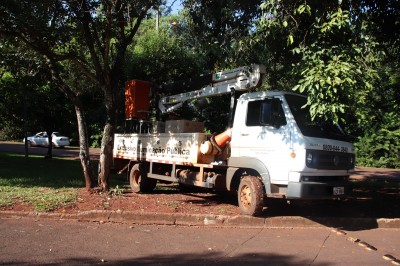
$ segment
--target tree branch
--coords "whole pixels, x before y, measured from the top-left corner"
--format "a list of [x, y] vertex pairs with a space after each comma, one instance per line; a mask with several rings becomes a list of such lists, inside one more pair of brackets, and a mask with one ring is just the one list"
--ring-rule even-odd
[[[100, 60], [96, 52], [95, 42], [100, 49], [101, 47], [101, 43], [97, 34], [97, 30], [90, 14], [91, 11], [86, 0], [82, 0], [82, 6], [81, 4], [83, 15], [80, 11], [79, 8], [75, 8], [74, 12], [79, 20], [81, 21], [84, 32], [86, 43], [88, 47], [95, 70], [98, 81], [102, 80], [103, 73]], [[90, 29], [90, 25], [92, 25], [94, 34]]]
[[137, 18], [134, 27], [130, 29], [129, 33], [126, 37], [125, 32], [123, 35], [119, 37], [120, 43], [113, 65], [111, 72], [111, 77], [116, 78], [119, 71], [119, 68], [121, 64], [128, 45], [131, 43], [133, 38], [137, 32], [142, 21], [145, 17], [148, 11], [154, 4], [157, 0], [153, 0], [148, 3], [142, 10], [142, 11]]
[[110, 81], [109, 73], [110, 73], [109, 61], [110, 53], [111, 32], [112, 30], [112, 12], [113, 4], [111, 1], [107, 0], [104, 4], [104, 10], [106, 17], [105, 33], [104, 44], [103, 56], [104, 60], [104, 71], [103, 75], [104, 80], [107, 85]]
[[94, 82], [98, 84], [98, 81], [91, 71], [87, 67], [76, 55], [72, 53], [62, 54], [58, 54], [56, 53], [44, 43], [40, 43], [35, 40], [30, 42], [22, 33], [18, 32], [9, 32], [2, 30], [0, 32], [0, 36], [4, 36], [17, 37], [29, 47], [36, 52], [45, 56], [49, 60], [54, 62], [65, 61], [67, 60], [72, 62], [83, 71], [86, 76]]

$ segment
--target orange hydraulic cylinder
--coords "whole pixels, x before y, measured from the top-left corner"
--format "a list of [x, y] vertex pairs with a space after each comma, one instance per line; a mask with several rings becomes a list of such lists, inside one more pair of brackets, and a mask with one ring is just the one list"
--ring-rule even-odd
[[232, 129], [229, 129], [219, 134], [212, 137], [211, 137], [210, 141], [207, 141], [200, 146], [200, 152], [203, 154], [216, 154], [222, 152], [222, 151], [225, 146], [231, 139], [232, 133]]

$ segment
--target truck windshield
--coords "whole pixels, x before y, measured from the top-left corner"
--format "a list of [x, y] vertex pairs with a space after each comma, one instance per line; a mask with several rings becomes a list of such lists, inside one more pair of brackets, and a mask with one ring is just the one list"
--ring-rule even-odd
[[300, 96], [287, 94], [285, 97], [288, 104], [296, 122], [301, 131], [303, 135], [311, 137], [324, 138], [346, 141], [346, 136], [342, 130], [339, 125], [335, 124], [331, 121], [326, 121], [321, 118], [316, 118], [312, 121], [310, 115], [308, 106], [302, 107], [307, 103], [307, 98]]

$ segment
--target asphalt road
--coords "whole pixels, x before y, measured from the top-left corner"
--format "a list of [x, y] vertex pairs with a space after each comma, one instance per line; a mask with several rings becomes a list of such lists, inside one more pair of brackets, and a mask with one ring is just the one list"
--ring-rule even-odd
[[329, 228], [269, 228], [257, 229], [235, 228], [185, 227], [177, 226], [153, 226], [107, 223], [91, 223], [66, 220], [62, 221], [23, 219], [0, 219], [0, 233], [2, 240], [0, 246], [0, 265], [91, 265], [95, 264], [110, 265], [393, 265], [393, 261], [387, 260], [383, 257], [400, 258], [400, 229], [378, 229], [354, 232], [336, 231]]
[[[63, 157], [70, 158], [79, 158], [79, 147], [71, 147], [69, 146], [64, 148], [53, 148], [52, 150], [53, 156]], [[17, 143], [19, 142], [6, 142], [0, 141], [0, 151], [8, 152], [12, 152], [16, 153], [25, 154], [25, 147], [23, 142]], [[45, 156], [47, 154], [48, 148], [46, 147], [28, 147], [28, 155], [41, 155]], [[94, 159], [98, 158], [100, 150], [98, 149], [90, 149], [90, 154]]]

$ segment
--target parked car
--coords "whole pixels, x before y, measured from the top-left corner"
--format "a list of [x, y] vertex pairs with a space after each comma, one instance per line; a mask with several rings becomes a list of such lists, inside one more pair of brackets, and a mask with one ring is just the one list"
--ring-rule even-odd
[[[49, 144], [47, 132], [39, 132], [33, 136], [27, 137], [29, 147], [30, 146], [39, 146], [48, 147]], [[65, 136], [63, 136], [58, 132], [53, 132], [52, 135], [52, 141], [53, 147], [62, 147], [60, 148], [71, 145], [70, 144], [69, 138]], [[22, 141], [25, 142], [25, 139]]]

